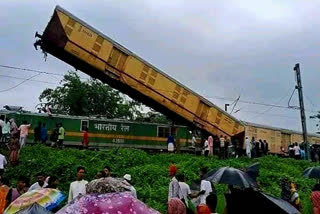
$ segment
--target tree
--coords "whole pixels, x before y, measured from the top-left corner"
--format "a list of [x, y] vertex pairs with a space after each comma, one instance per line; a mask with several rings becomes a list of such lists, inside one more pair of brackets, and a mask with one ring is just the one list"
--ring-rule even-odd
[[86, 81], [82, 81], [76, 72], [69, 71], [64, 77], [61, 83], [62, 85], [52, 89], [46, 88], [39, 97], [40, 102], [43, 102], [51, 105], [53, 113], [83, 116], [104, 116], [108, 118], [120, 118], [133, 120], [134, 119], [141, 116], [141, 104], [126, 97], [118, 91], [113, 89], [109, 86], [95, 79], [91, 79]]
[[319, 122], [316, 126], [318, 127], [319, 132], [316, 133], [320, 134], [320, 111], [319, 110], [318, 114], [314, 115], [315, 116], [310, 116], [311, 119], [318, 119], [319, 121]]
[[166, 124], [170, 124], [173, 122], [164, 115], [160, 113], [153, 110], [150, 111], [145, 113], [141, 113], [136, 119], [136, 121], [147, 122], [153, 123]]

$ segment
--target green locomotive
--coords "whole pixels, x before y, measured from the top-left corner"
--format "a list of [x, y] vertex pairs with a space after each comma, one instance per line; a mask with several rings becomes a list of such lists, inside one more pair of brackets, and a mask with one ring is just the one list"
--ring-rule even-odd
[[58, 115], [49, 115], [45, 113], [33, 113], [13, 111], [2, 111], [0, 114], [10, 119], [13, 118], [16, 122], [18, 126], [26, 121], [32, 125], [29, 131], [28, 143], [32, 143], [34, 138], [33, 133], [34, 128], [40, 123], [45, 123], [48, 130], [48, 136], [50, 136], [57, 123], [61, 123], [65, 129], [66, 133], [64, 143], [65, 146], [82, 146], [83, 130], [88, 127], [89, 132], [89, 148], [123, 147], [136, 148], [150, 150], [167, 150], [167, 137], [172, 133], [175, 137], [178, 148], [187, 149], [188, 145], [187, 142], [191, 142], [191, 136], [188, 127], [184, 126], [175, 126], [173, 127], [169, 124], [160, 124], [141, 122], [137, 122], [121, 120], [109, 119], [93, 117]]

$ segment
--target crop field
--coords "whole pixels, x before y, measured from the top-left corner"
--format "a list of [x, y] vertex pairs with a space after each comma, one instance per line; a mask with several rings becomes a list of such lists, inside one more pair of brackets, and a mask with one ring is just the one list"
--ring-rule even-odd
[[[304, 169], [315, 164], [307, 161], [298, 161], [290, 159], [286, 159], [270, 156], [252, 160], [245, 158], [222, 160], [212, 157], [208, 158], [186, 154], [148, 154], [143, 151], [131, 149], [114, 149], [106, 151], [92, 151], [72, 149], [68, 149], [58, 150], [43, 146], [26, 146], [20, 154], [20, 164], [15, 167], [10, 167], [5, 171], [5, 176], [9, 178], [12, 185], [15, 185], [16, 180], [19, 175], [24, 175], [31, 178], [31, 183], [35, 181], [35, 174], [39, 172], [43, 172], [47, 175], [54, 175], [58, 176], [60, 180], [59, 189], [67, 194], [70, 183], [75, 180], [76, 170], [79, 165], [86, 167], [86, 180], [90, 180], [94, 179], [97, 172], [102, 170], [105, 165], [111, 166], [113, 176], [118, 177], [122, 176], [127, 173], [131, 174], [136, 191], [137, 189], [138, 198], [162, 213], [166, 213], [166, 206], [169, 180], [167, 167], [171, 164], [175, 164], [179, 167], [179, 172], [183, 172], [186, 176], [189, 184], [199, 178], [199, 171], [201, 167], [207, 167], [211, 169], [224, 166], [230, 166], [241, 169], [245, 169], [250, 164], [256, 162], [260, 162], [260, 174], [258, 178], [259, 187], [263, 191], [275, 196], [279, 197], [281, 192], [280, 185], [280, 178], [287, 177], [297, 183], [300, 196], [302, 201], [303, 213], [312, 213], [311, 203], [309, 198], [311, 190], [316, 181], [311, 179], [306, 179], [300, 176]], [[218, 213], [223, 213], [224, 205], [224, 198], [223, 194], [226, 190], [226, 185], [215, 185], [218, 193]], [[8, 154], [4, 150], [3, 154]]]

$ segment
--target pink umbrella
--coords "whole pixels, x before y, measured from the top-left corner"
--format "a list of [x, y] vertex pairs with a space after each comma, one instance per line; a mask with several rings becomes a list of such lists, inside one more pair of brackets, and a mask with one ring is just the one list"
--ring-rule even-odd
[[78, 197], [71, 202], [59, 211], [58, 210], [57, 214], [98, 214], [96, 213], [103, 214], [160, 214], [159, 212], [149, 207], [139, 200], [135, 199], [130, 192], [122, 192], [120, 193], [94, 194], [89, 194]]

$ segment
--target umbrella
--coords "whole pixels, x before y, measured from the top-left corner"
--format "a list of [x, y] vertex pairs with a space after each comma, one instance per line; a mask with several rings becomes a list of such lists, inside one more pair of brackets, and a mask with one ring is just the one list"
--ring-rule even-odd
[[[193, 181], [190, 186], [190, 189], [196, 191], [200, 191], [201, 181], [201, 179], [196, 179], [198, 180]], [[204, 178], [205, 179], [213, 175], [219, 168], [215, 168], [217, 169], [212, 170], [205, 175]]]
[[261, 196], [263, 196], [264, 199], [267, 199], [261, 204], [265, 204], [265, 207], [263, 207], [264, 212], [267, 213], [277, 213], [282, 214], [280, 213], [289, 214], [299, 214], [300, 212], [293, 206], [288, 202], [284, 200], [277, 198], [274, 197], [262, 192], [259, 192]]
[[249, 188], [250, 187], [255, 187], [256, 185], [255, 181], [246, 174], [240, 170], [232, 167], [223, 167], [219, 169], [214, 173], [214, 174], [206, 178], [206, 180], [212, 181], [216, 183], [221, 183], [225, 184], [234, 185], [241, 187]]
[[194, 191], [200, 191], [201, 181], [202, 180], [198, 179], [194, 181], [193, 181], [190, 186], [190, 189]]
[[63, 195], [61, 191], [55, 189], [45, 188], [46, 189], [35, 190], [25, 193], [18, 198], [10, 204], [10, 206], [6, 209], [4, 213], [7, 214], [15, 213], [27, 207], [28, 207], [36, 202], [43, 207], [48, 210], [51, 210], [57, 207], [65, 198], [64, 193]]
[[[226, 203], [229, 214], [237, 213], [256, 214], [256, 213], [263, 214], [277, 213], [278, 214], [299, 214], [300, 212], [288, 202], [284, 200], [273, 197], [265, 193], [256, 191], [252, 189], [248, 189], [241, 191], [241, 190], [234, 192], [230, 194], [226, 194]], [[248, 206], [244, 206], [245, 203]]]
[[96, 194], [89, 194], [80, 196], [76, 198], [71, 202], [63, 208], [56, 213], [59, 214], [91, 214], [95, 213], [95, 214], [99, 213], [118, 214], [130, 214], [134, 213], [139, 214], [160, 214], [159, 212], [149, 207], [142, 202], [136, 199], [128, 192], [124, 192], [120, 193], [116, 193]]
[[256, 181], [256, 179], [259, 175], [259, 169], [260, 165], [257, 161], [257, 163], [255, 163], [249, 166], [248, 167], [246, 171], [246, 174], [250, 177], [255, 181]]
[[22, 210], [21, 210], [15, 214], [53, 214], [52, 212], [47, 210], [43, 207], [37, 203], [32, 204], [31, 206], [27, 207]]
[[130, 191], [130, 185], [128, 182], [121, 178], [117, 178], [107, 177], [105, 178], [95, 179], [86, 185], [86, 192], [87, 194], [94, 193], [102, 193], [121, 192]]
[[308, 168], [304, 171], [302, 176], [304, 177], [311, 178], [320, 179], [320, 167], [310, 167]]

